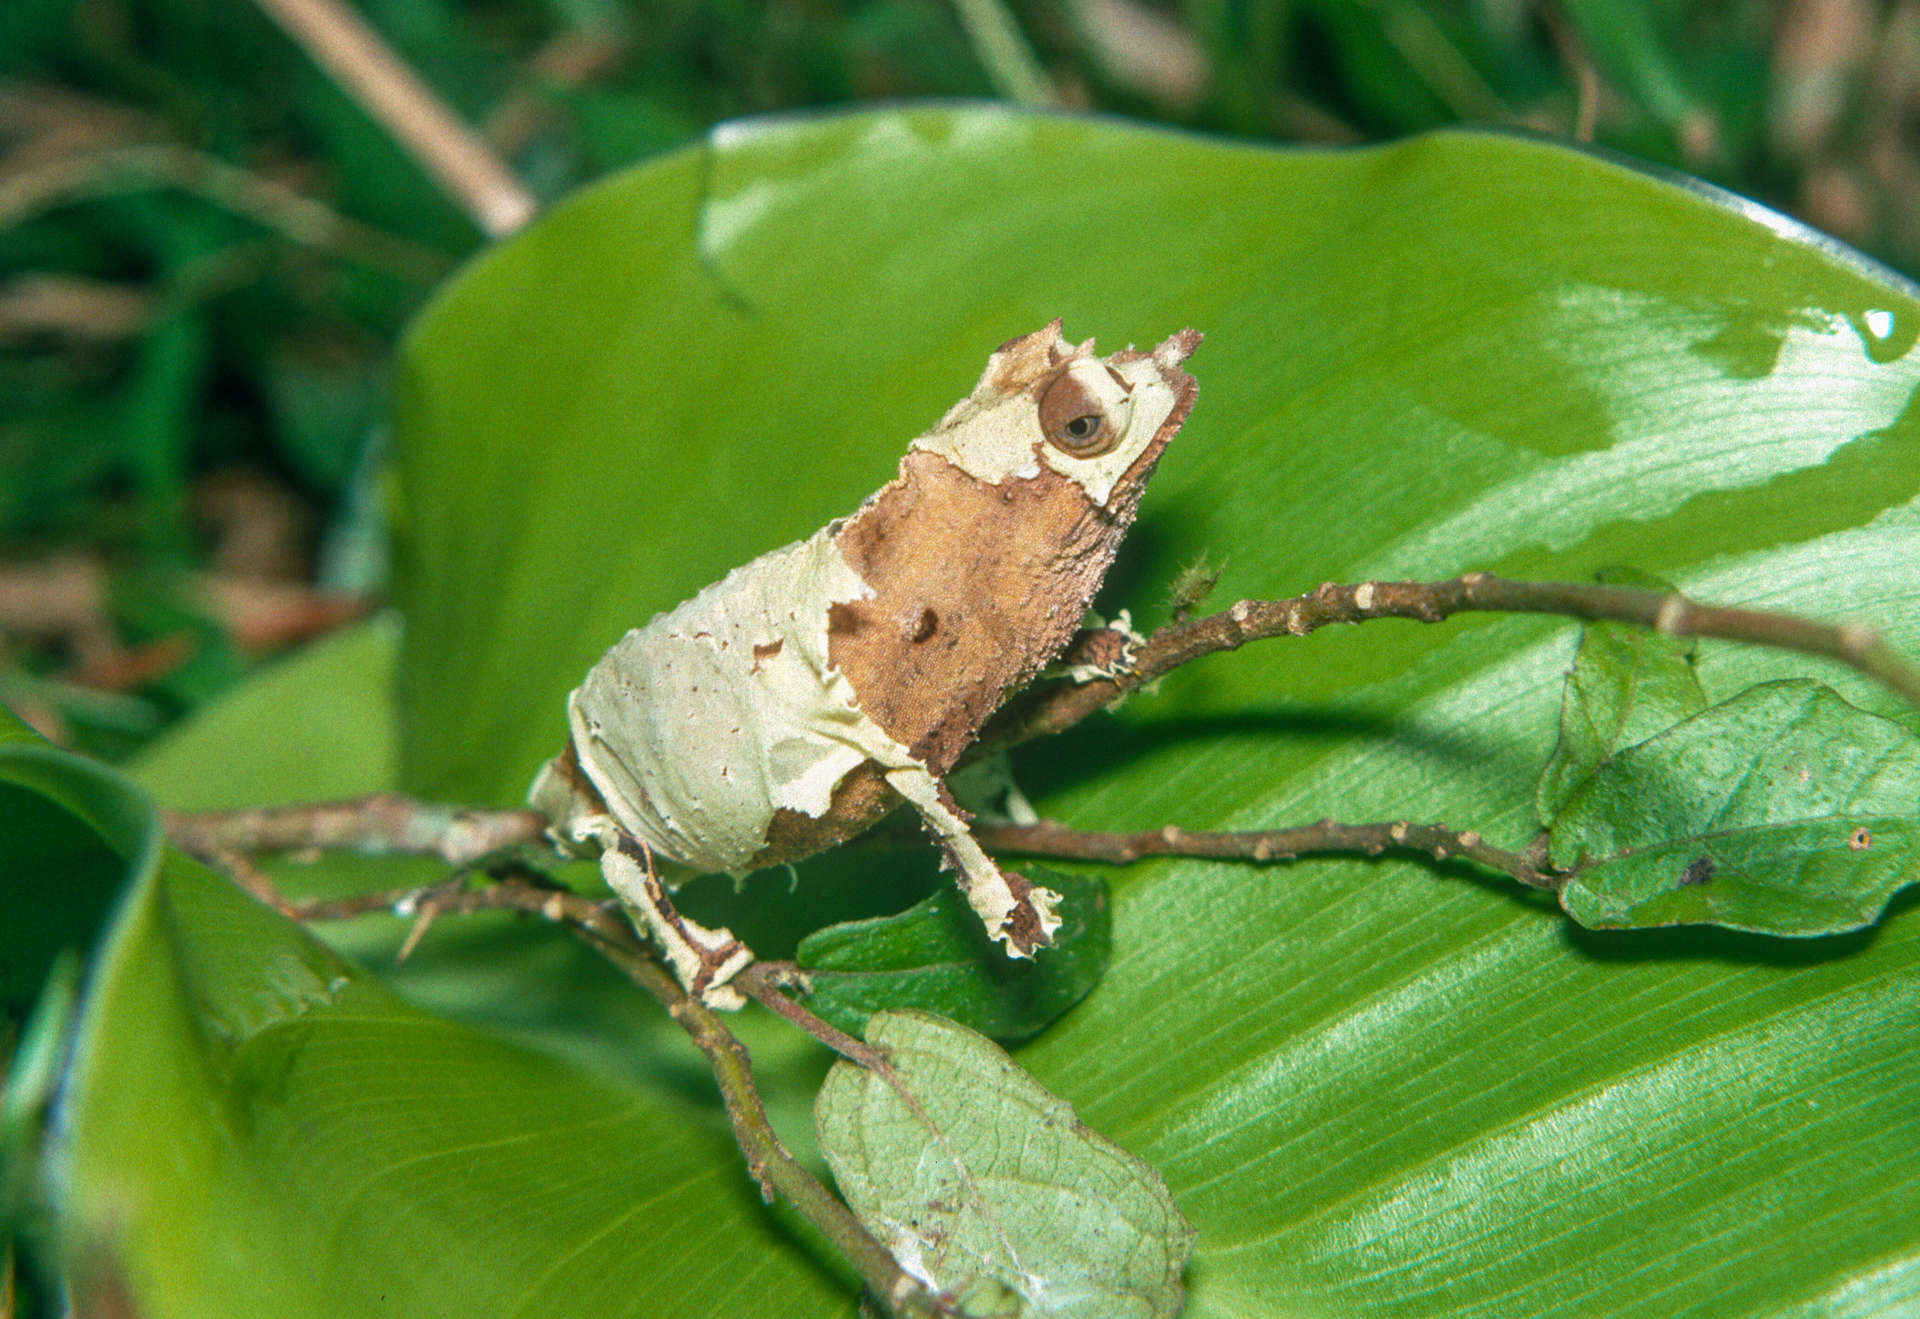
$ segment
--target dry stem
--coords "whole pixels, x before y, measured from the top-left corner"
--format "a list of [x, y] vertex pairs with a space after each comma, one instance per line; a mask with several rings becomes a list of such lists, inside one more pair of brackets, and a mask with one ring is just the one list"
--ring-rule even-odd
[[354, 11], [337, 0], [258, 0], [259, 5], [370, 115], [414, 157], [442, 189], [461, 204], [490, 238], [504, 237], [524, 225], [538, 209], [537, 199], [505, 166], [482, 139], [459, 120]]
[[[1787, 615], [1701, 605], [1680, 595], [1593, 584], [1519, 581], [1471, 574], [1450, 581], [1326, 584], [1311, 593], [1279, 601], [1243, 601], [1221, 613], [1171, 624], [1154, 633], [1136, 653], [1132, 668], [1110, 679], [1040, 684], [1009, 703], [986, 727], [981, 747], [1003, 746], [1064, 729], [1185, 663], [1271, 636], [1303, 636], [1325, 625], [1391, 617], [1434, 623], [1461, 612], [1521, 612], [1636, 623], [1669, 635], [1729, 639], [1828, 657], [1846, 663], [1920, 706], [1920, 677], [1869, 628], [1823, 624]], [[166, 813], [166, 829], [177, 846], [207, 858], [314, 847], [433, 855], [467, 866], [487, 855], [538, 840], [544, 822], [533, 811], [475, 811], [382, 795], [346, 802], [201, 814]], [[1290, 830], [1191, 833], [1174, 827], [1132, 834], [1081, 833], [1055, 825], [975, 828], [984, 845], [1051, 855], [1117, 861], [1154, 853], [1275, 860], [1302, 853], [1378, 854], [1386, 850], [1418, 851], [1436, 859], [1460, 856], [1535, 888], [1556, 889], [1561, 881], [1526, 855], [1489, 846], [1476, 832], [1404, 821], [1349, 825], [1326, 820]]]
[[1390, 851], [1421, 853], [1437, 862], [1461, 858], [1500, 872], [1526, 886], [1556, 892], [1565, 878], [1541, 868], [1529, 855], [1489, 845], [1476, 830], [1457, 831], [1440, 824], [1403, 821], [1353, 824], [1324, 819], [1309, 825], [1275, 830], [1223, 831], [1190, 831], [1174, 826], [1128, 833], [1079, 830], [1046, 820], [1033, 824], [975, 824], [971, 832], [988, 849], [1061, 859], [1124, 863], [1155, 855], [1281, 862], [1306, 854], [1378, 855]]
[[231, 855], [318, 849], [362, 852], [367, 854], [436, 856], [459, 868], [512, 848], [540, 843], [546, 823], [544, 817], [525, 809], [495, 811], [426, 802], [394, 794], [376, 794], [342, 801], [202, 812], [162, 811], [163, 826], [169, 841], [187, 853], [212, 860]]
[[178, 188], [244, 217], [295, 243], [386, 271], [416, 283], [432, 283], [443, 277], [452, 264], [450, 257], [346, 216], [270, 178], [232, 166], [213, 157], [171, 143], [131, 143], [54, 156], [0, 174], [0, 228], [11, 226], [46, 209], [91, 197], [159, 187]]
[[1393, 618], [1434, 623], [1465, 612], [1534, 613], [1639, 624], [1671, 636], [1725, 639], [1821, 656], [1846, 663], [1920, 707], [1920, 676], [1871, 629], [1852, 625], [1829, 625], [1788, 615], [1697, 604], [1682, 595], [1595, 584], [1503, 579], [1475, 572], [1451, 581], [1328, 583], [1307, 594], [1277, 601], [1243, 600], [1224, 612], [1169, 625], [1154, 633], [1135, 654], [1133, 669], [1117, 677], [1078, 684], [1059, 682], [1030, 689], [1001, 710], [982, 732], [981, 748], [1002, 747], [1063, 730], [1185, 663], [1257, 640], [1281, 636], [1300, 637], [1327, 625]]
[[791, 963], [772, 963], [756, 961], [734, 976], [730, 982], [753, 1000], [829, 1047], [846, 1059], [876, 1072], [893, 1081], [893, 1071], [886, 1055], [834, 1026], [781, 991], [781, 983], [799, 974]]

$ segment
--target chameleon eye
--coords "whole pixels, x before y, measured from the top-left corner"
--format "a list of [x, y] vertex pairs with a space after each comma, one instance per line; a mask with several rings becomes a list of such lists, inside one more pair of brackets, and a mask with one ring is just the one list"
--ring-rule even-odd
[[[1092, 387], [1069, 367], [1058, 375], [1044, 390], [1039, 401], [1039, 422], [1046, 440], [1070, 456], [1081, 459], [1096, 457], [1111, 451], [1119, 443], [1125, 420], [1125, 394], [1114, 390], [1118, 397], [1111, 400], [1102, 396], [1110, 391]], [[1117, 425], [1113, 403], [1121, 404]]]

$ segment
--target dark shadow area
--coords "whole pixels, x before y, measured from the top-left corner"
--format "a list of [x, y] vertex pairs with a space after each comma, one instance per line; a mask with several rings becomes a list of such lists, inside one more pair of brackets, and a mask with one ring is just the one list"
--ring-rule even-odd
[[1471, 726], [1421, 728], [1362, 711], [1306, 707], [1252, 709], [1230, 715], [1153, 717], [1150, 707], [1152, 695], [1137, 695], [1126, 708], [1129, 715], [1138, 710], [1140, 718], [1097, 715], [1056, 736], [1022, 744], [1013, 751], [1017, 780], [1031, 793], [1070, 789], [1105, 773], [1110, 766], [1201, 741], [1262, 737], [1295, 742], [1317, 751], [1330, 751], [1349, 741], [1391, 736], [1399, 747], [1417, 751], [1435, 763], [1457, 770], [1470, 767], [1484, 774], [1491, 766], [1521, 777], [1529, 793], [1543, 765], [1518, 768], [1521, 752], [1510, 740], [1505, 745]]
[[1886, 926], [1920, 904], [1920, 888], [1910, 887], [1893, 897], [1874, 926], [1848, 933], [1807, 938], [1782, 937], [1703, 926], [1613, 931], [1587, 929], [1567, 921], [1564, 938], [1571, 950], [1597, 961], [1611, 963], [1662, 961], [1685, 961], [1740, 965], [1763, 965], [1787, 968], [1819, 965], [1864, 953], [1879, 939]]
[[758, 871], [738, 883], [723, 875], [711, 875], [692, 880], [675, 893], [675, 904], [684, 914], [706, 925], [724, 925], [765, 959], [790, 960], [800, 940], [818, 928], [841, 922], [895, 914], [917, 903], [949, 881], [939, 874], [934, 846], [919, 835], [920, 846], [862, 848], [857, 845], [835, 849], [794, 866]]
[[[1145, 585], [1149, 566], [1171, 562], [1172, 554], [1166, 549], [1167, 537], [1158, 529], [1163, 517], [1150, 514], [1138, 518], [1122, 542], [1095, 599], [1094, 610], [1109, 619], [1121, 609], [1130, 609], [1135, 617], [1135, 626], [1155, 626], [1164, 621], [1169, 611], [1169, 603], [1162, 591], [1149, 591]], [[1152, 501], [1150, 488], [1146, 500]]]

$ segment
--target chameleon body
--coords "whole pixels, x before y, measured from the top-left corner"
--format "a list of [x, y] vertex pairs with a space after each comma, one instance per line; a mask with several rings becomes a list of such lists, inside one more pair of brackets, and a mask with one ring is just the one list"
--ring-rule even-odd
[[608, 878], [711, 1001], [732, 1006], [713, 952], [732, 939], [653, 911], [637, 839], [655, 856], [691, 871], [741, 873], [808, 855], [855, 835], [905, 801], [919, 813], [990, 933], [1018, 957], [1045, 945], [1058, 925], [1057, 895], [998, 868], [978, 847], [941, 779], [1007, 695], [1033, 678], [1073, 635], [1132, 521], [1145, 480], [1193, 404], [1196, 384], [1180, 367], [1200, 337], [1186, 330], [1147, 352], [1125, 351], [1103, 358], [1061, 339], [1058, 321], [996, 350], [975, 389], [911, 445], [896, 477], [847, 518], [751, 562], [615, 643], [568, 698], [570, 742], [538, 775], [529, 796], [565, 849], [599, 852]]

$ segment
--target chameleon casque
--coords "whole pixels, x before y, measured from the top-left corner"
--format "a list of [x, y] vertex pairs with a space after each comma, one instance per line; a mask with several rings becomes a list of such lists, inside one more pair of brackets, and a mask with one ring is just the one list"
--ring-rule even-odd
[[718, 1008], [743, 1002], [727, 982], [752, 956], [726, 929], [708, 930], [676, 915], [661, 889], [655, 857], [669, 876], [751, 870], [807, 857], [860, 833], [906, 801], [935, 838], [973, 910], [1012, 957], [1032, 956], [1058, 929], [1058, 895], [996, 865], [977, 844], [943, 779], [1006, 696], [1032, 680], [1073, 636], [1132, 522], [1147, 479], [1193, 405], [1197, 382], [1180, 368], [1202, 337], [1189, 328], [1145, 352], [1128, 349], [1103, 358], [1062, 338], [1059, 320], [995, 350], [975, 388], [911, 445], [895, 477], [849, 516], [751, 562], [613, 644], [568, 698], [569, 744], [540, 770], [528, 798], [564, 851], [598, 855], [608, 881], [660, 944], [687, 988]]

